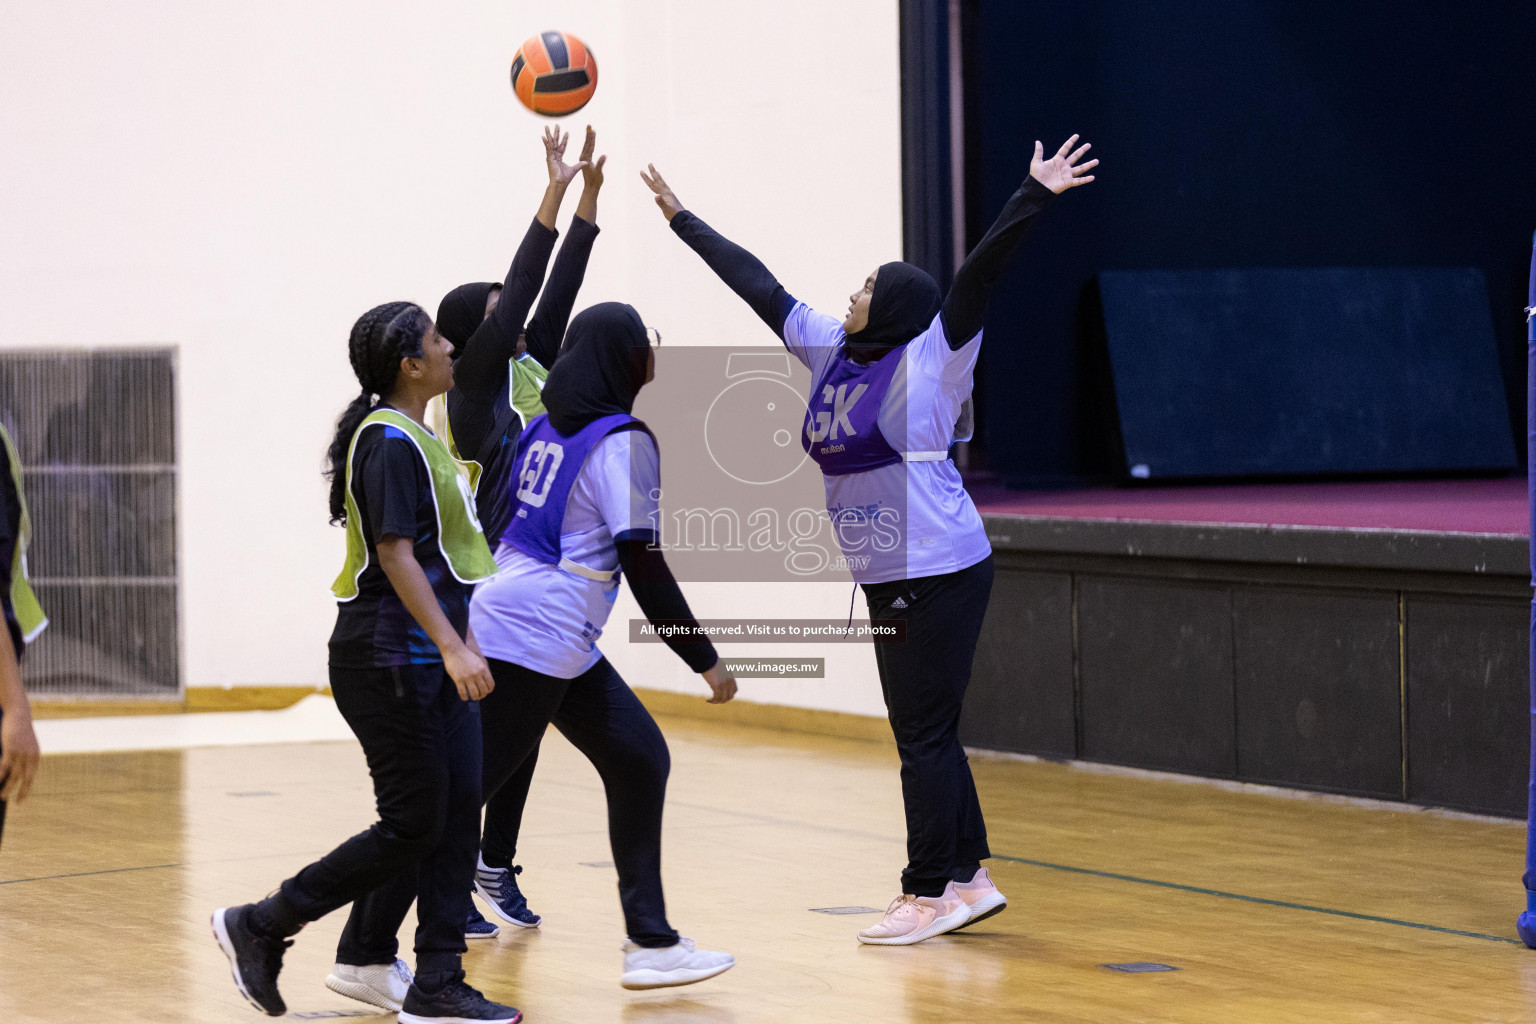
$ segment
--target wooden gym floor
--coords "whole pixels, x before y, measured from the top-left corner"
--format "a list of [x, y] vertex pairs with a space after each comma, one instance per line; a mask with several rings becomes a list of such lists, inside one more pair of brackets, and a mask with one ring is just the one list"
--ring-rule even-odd
[[[665, 849], [670, 918], [684, 934], [737, 955], [737, 968], [701, 985], [636, 994], [619, 989], [621, 924], [596, 772], [554, 732], [545, 744], [524, 824], [523, 882], [545, 926], [470, 947], [468, 976], [491, 995], [521, 1007], [530, 1022], [943, 1022], [1536, 1021], [1536, 956], [1514, 940], [1523, 844], [1522, 826], [1018, 760], [973, 758], [995, 853], [990, 868], [1010, 900], [1010, 910], [973, 930], [906, 948], [860, 947], [853, 936], [872, 916], [815, 914], [811, 908], [886, 906], [904, 858], [896, 761], [892, 746], [663, 718], [674, 756]], [[206, 924], [212, 907], [252, 899], [371, 819], [370, 789], [359, 749], [344, 742], [48, 757], [39, 791], [11, 816], [0, 855], [0, 1020], [12, 1024], [85, 1020], [163, 1024], [260, 1020], [236, 993]], [[304, 931], [287, 958], [282, 987], [293, 1014], [389, 1021], [322, 987], [344, 914], [338, 913]], [[1102, 964], [1156, 961], [1177, 971], [1121, 974]]]

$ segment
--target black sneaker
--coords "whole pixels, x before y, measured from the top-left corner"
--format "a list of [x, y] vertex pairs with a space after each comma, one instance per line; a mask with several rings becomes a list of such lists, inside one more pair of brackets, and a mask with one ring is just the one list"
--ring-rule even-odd
[[398, 1017], [399, 1024], [518, 1024], [524, 1015], [517, 1009], [492, 1002], [464, 981], [461, 974], [440, 992], [432, 995], [423, 994], [414, 982], [409, 989]]
[[465, 939], [492, 939], [498, 936], [500, 931], [499, 926], [485, 919], [472, 904], [465, 924]]
[[522, 873], [522, 866], [514, 866], [509, 869], [496, 868], [486, 865], [482, 856], [477, 862], [475, 878], [477, 892], [485, 899], [495, 915], [508, 923], [521, 928], [537, 928], [541, 922], [541, 916], [532, 912], [518, 886], [516, 876]]
[[210, 923], [217, 942], [229, 960], [234, 981], [239, 991], [254, 1007], [271, 1016], [281, 1016], [287, 1011], [276, 984], [285, 950], [292, 945], [292, 940], [279, 940], [257, 933], [249, 927], [252, 904], [237, 907], [217, 909], [213, 912]]

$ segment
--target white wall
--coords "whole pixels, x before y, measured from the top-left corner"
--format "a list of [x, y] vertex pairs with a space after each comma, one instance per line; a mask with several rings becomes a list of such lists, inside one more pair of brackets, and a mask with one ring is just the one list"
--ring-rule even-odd
[[[579, 305], [612, 298], [634, 303], [673, 345], [770, 341], [765, 329], [668, 231], [635, 172], [654, 160], [690, 207], [756, 251], [799, 298], [838, 312], [871, 266], [900, 255], [900, 171], [896, 5], [886, 0], [785, 0], [769, 5], [696, 0], [589, 0], [565, 3], [165, 0], [63, 0], [46, 4], [2, 0], [0, 43], [0, 288], [5, 346], [173, 345], [179, 348], [182, 569], [186, 685], [322, 684], [343, 533], [327, 525], [320, 462], [336, 414], [355, 391], [344, 344], [353, 319], [376, 302], [411, 297], [430, 308], [461, 280], [500, 278], [543, 190], [541, 121], [512, 98], [506, 70], [517, 44], [536, 31], [557, 26], [585, 38], [600, 62], [598, 95], [567, 127], [592, 123], [609, 158], [598, 242]], [[776, 647], [729, 652], [828, 656], [827, 681], [747, 683], [748, 698], [878, 714], [879, 696], [869, 649]], [[688, 586], [696, 610], [708, 616], [845, 615], [851, 585]], [[625, 593], [604, 648], [637, 685], [693, 687], [691, 675], [663, 648], [627, 649], [625, 621], [637, 612]]]

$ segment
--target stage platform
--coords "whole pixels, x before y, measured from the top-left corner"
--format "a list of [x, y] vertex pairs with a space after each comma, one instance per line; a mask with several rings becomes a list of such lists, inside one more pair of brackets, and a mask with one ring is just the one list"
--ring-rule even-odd
[[1107, 489], [1063, 492], [1017, 492], [973, 481], [971, 488], [997, 552], [998, 574], [962, 726], [967, 745], [1346, 793], [1516, 817], [1525, 816], [1529, 753], [1528, 644], [1530, 618], [1529, 515], [1524, 479], [1496, 479]]

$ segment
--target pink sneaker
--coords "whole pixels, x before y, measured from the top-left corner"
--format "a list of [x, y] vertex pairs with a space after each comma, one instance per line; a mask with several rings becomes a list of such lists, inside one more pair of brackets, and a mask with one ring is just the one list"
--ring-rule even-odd
[[1007, 901], [1005, 896], [997, 889], [990, 878], [987, 869], [983, 867], [978, 869], [971, 881], [951, 883], [955, 891], [968, 907], [969, 913], [968, 920], [957, 926], [957, 930], [999, 914], [1006, 908]]
[[883, 945], [904, 945], [916, 943], [952, 930], [968, 922], [970, 918], [970, 906], [958, 894], [954, 883], [950, 881], [941, 897], [933, 898], [903, 894], [891, 903], [882, 921], [859, 932], [857, 937], [861, 943]]

